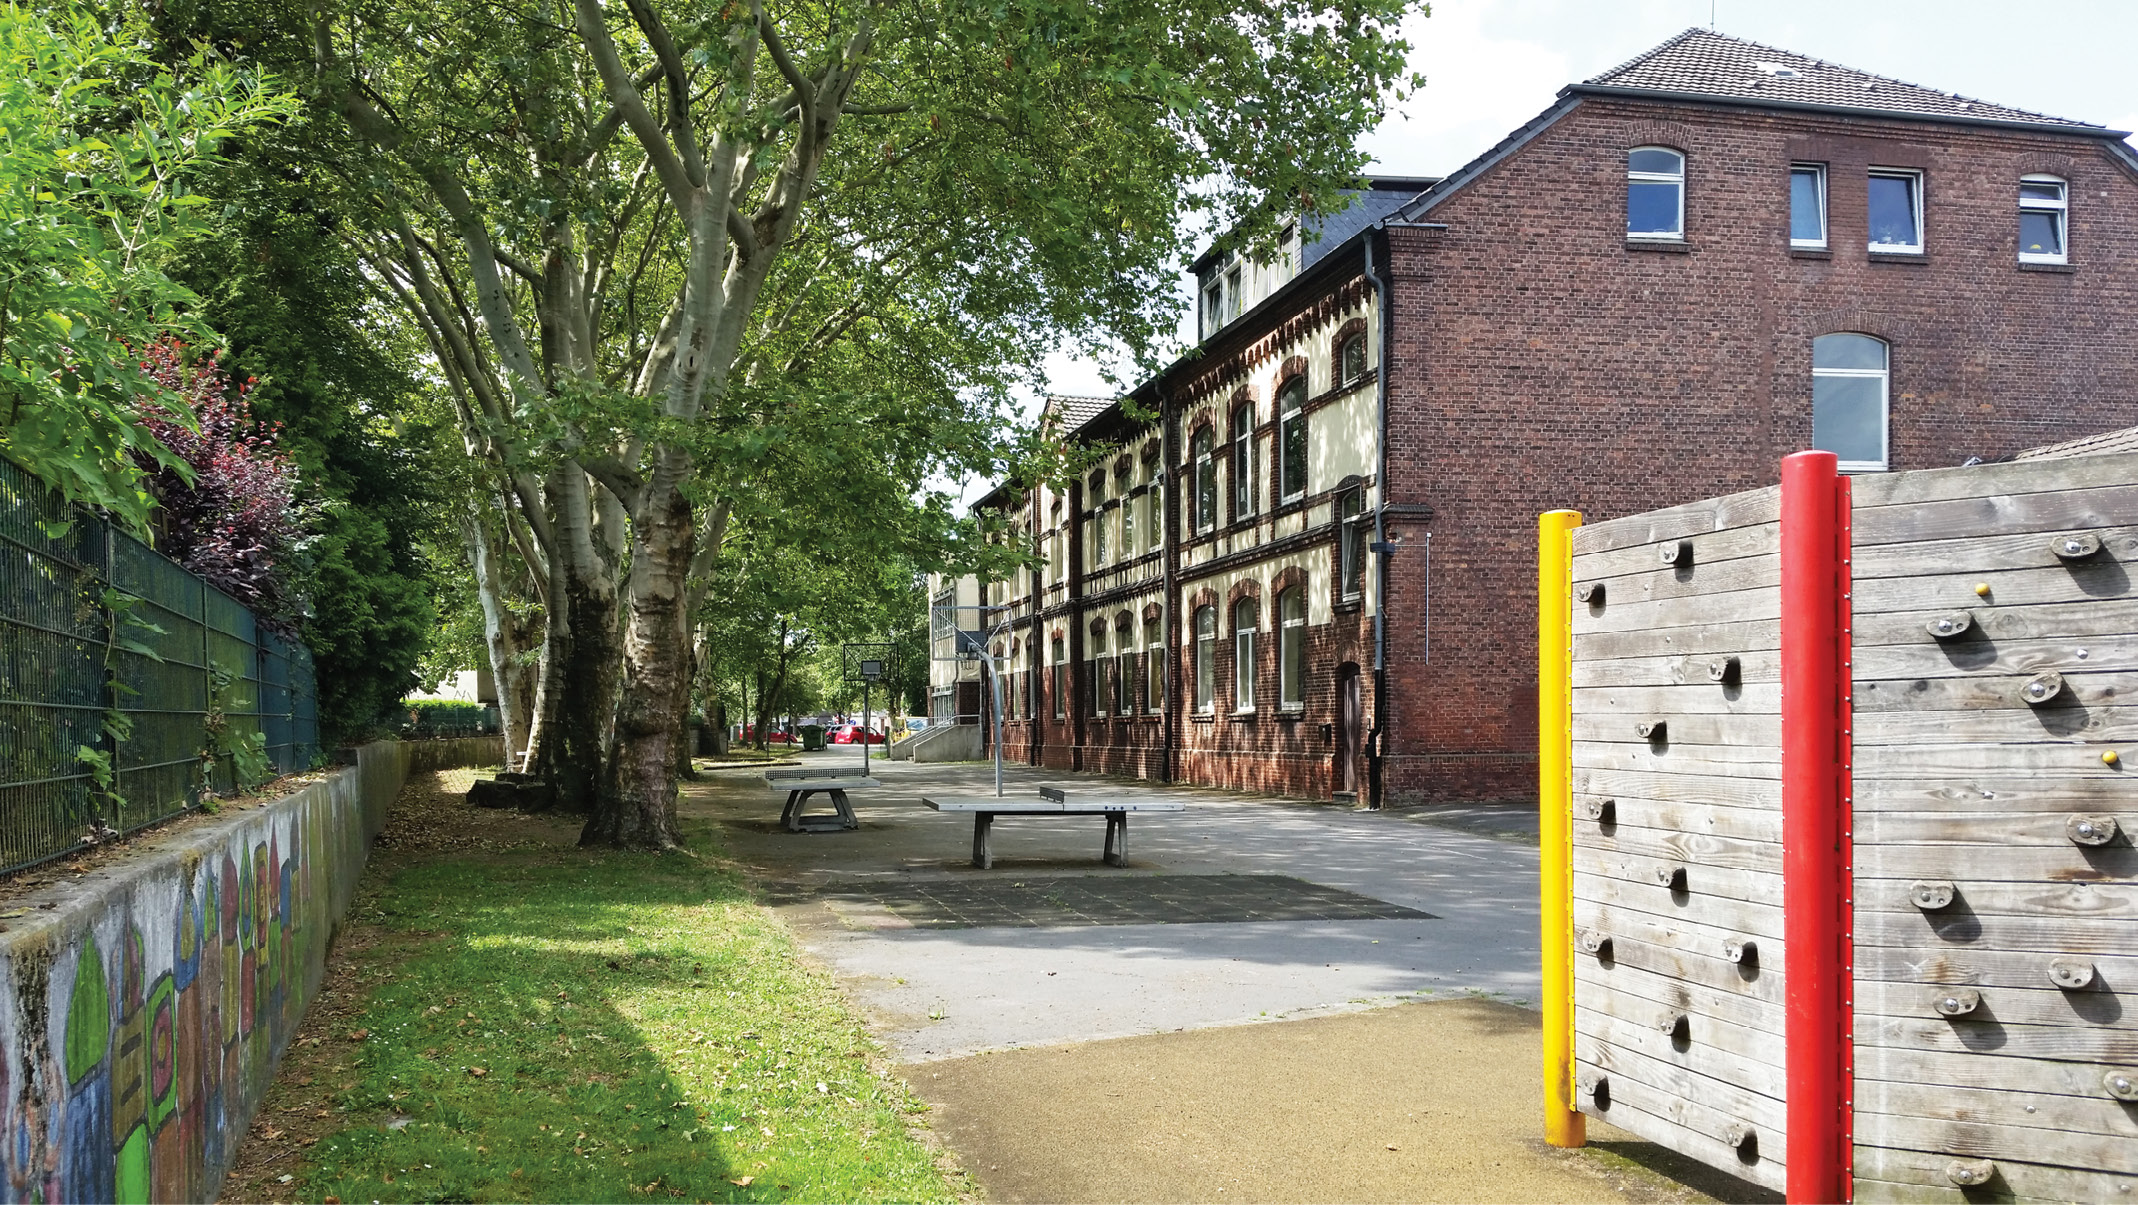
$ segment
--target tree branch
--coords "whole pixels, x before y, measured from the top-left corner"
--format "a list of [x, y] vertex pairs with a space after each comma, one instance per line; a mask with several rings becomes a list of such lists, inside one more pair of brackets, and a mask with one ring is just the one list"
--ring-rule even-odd
[[581, 36], [616, 107], [653, 164], [680, 215], [695, 212], [697, 190], [703, 179], [693, 180], [644, 100], [631, 75], [627, 72], [606, 26], [606, 17], [599, 0], [576, 0], [576, 23]]

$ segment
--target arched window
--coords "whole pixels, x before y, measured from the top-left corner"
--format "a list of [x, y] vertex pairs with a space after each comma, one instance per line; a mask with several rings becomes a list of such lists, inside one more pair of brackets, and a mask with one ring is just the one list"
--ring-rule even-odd
[[1362, 332], [1345, 339], [1339, 348], [1337, 359], [1340, 383], [1348, 385], [1363, 377], [1368, 369], [1366, 335]]
[[1104, 509], [1106, 495], [1105, 486], [1106, 479], [1104, 471], [1093, 474], [1089, 480], [1087, 504], [1091, 533], [1091, 564], [1094, 568], [1105, 563], [1108, 551], [1107, 521], [1110, 517]]
[[1213, 454], [1213, 432], [1206, 426], [1197, 433], [1193, 442], [1193, 470], [1195, 477], [1193, 504], [1193, 527], [1198, 533], [1211, 531], [1216, 523], [1217, 497], [1216, 469]]
[[1257, 619], [1255, 601], [1251, 598], [1242, 598], [1235, 603], [1233, 611], [1233, 625], [1235, 637], [1235, 711], [1252, 712], [1255, 707], [1255, 674], [1256, 666], [1255, 647]]
[[1088, 713], [1094, 717], [1104, 717], [1107, 713], [1104, 687], [1104, 673], [1106, 653], [1106, 629], [1103, 623], [1092, 628], [1089, 634], [1088, 656], [1090, 669], [1086, 680], [1090, 698]]
[[1303, 496], [1306, 490], [1308, 453], [1306, 416], [1303, 409], [1307, 391], [1306, 377], [1302, 374], [1287, 382], [1278, 395], [1280, 460], [1279, 498], [1288, 502]]
[[1065, 641], [1058, 636], [1051, 641], [1051, 688], [1053, 697], [1052, 714], [1057, 721], [1066, 718], [1066, 696], [1065, 667], [1067, 662]]
[[1363, 512], [1363, 487], [1353, 487], [1340, 494], [1337, 506], [1337, 534], [1339, 549], [1339, 590], [1346, 600], [1361, 596], [1368, 529], [1366, 517]]
[[1216, 626], [1216, 611], [1213, 605], [1203, 605], [1194, 612], [1194, 699], [1196, 712], [1200, 714], [1213, 714], [1214, 708]]
[[2020, 181], [2018, 259], [2022, 262], [2063, 264], [2067, 261], [2066, 245], [2068, 193], [2065, 181], [2050, 175], [2027, 175]]
[[1114, 494], [1120, 501], [1118, 506], [1121, 529], [1119, 543], [1120, 556], [1125, 559], [1136, 554], [1135, 523], [1134, 507], [1129, 496], [1132, 486], [1129, 466], [1125, 462], [1115, 469]]
[[1154, 714], [1160, 713], [1164, 705], [1165, 691], [1164, 621], [1162, 616], [1154, 615], [1144, 620], [1143, 633], [1146, 650], [1145, 663], [1145, 711]]
[[1280, 707], [1288, 709], [1304, 708], [1306, 609], [1304, 591], [1300, 586], [1293, 586], [1280, 594], [1278, 599], [1280, 682]]
[[1114, 656], [1112, 660], [1112, 689], [1109, 697], [1111, 713], [1118, 717], [1126, 717], [1135, 713], [1135, 632], [1132, 617], [1125, 611], [1118, 614], [1115, 623]]
[[1252, 402], [1244, 402], [1233, 411], [1231, 419], [1231, 453], [1229, 470], [1232, 478], [1232, 518], [1236, 522], [1253, 513], [1253, 439], [1254, 415]]
[[1627, 158], [1627, 236], [1634, 239], [1683, 240], [1685, 158], [1679, 151], [1661, 147], [1640, 147], [1629, 150]]
[[1849, 333], [1821, 335], [1813, 339], [1813, 447], [1834, 452], [1843, 471], [1884, 471], [1888, 461], [1889, 356], [1887, 343], [1871, 336]]
[[1147, 551], [1155, 551], [1161, 546], [1165, 522], [1163, 461], [1161, 455], [1153, 454], [1146, 457], [1144, 462], [1148, 479], [1147, 508], [1145, 527], [1145, 543]]

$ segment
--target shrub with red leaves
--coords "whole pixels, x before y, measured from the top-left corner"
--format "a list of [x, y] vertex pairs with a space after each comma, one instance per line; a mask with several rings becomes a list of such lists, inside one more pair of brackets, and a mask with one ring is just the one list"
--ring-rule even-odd
[[245, 395], [257, 381], [231, 382], [212, 356], [188, 360], [183, 345], [167, 340], [151, 345], [141, 364], [144, 372], [186, 399], [199, 428], [191, 429], [162, 408], [147, 409], [141, 417], [159, 440], [192, 468], [195, 480], [189, 484], [176, 472], [141, 462], [158, 505], [158, 549], [247, 605], [274, 626], [288, 627], [298, 605], [277, 566], [293, 548], [301, 530], [293, 505], [298, 482], [295, 460], [278, 447], [279, 426], [255, 422]]

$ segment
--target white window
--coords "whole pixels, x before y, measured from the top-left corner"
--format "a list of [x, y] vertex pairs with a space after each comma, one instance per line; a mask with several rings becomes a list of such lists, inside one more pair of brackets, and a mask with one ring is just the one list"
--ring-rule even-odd
[[1660, 147], [1640, 147], [1627, 152], [1627, 236], [1632, 239], [1655, 240], [1683, 240], [1684, 234], [1685, 158], [1678, 151]]
[[1340, 588], [1344, 599], [1355, 599], [1362, 593], [1363, 571], [1366, 549], [1367, 526], [1363, 514], [1363, 488], [1354, 488], [1344, 492], [1338, 500], [1337, 515], [1339, 551]]
[[1278, 395], [1280, 460], [1280, 497], [1287, 502], [1303, 496], [1306, 490], [1308, 449], [1306, 415], [1303, 408], [1307, 393], [1307, 382], [1305, 374], [1292, 377]]
[[1835, 453], [1842, 471], [1884, 471], [1888, 460], [1889, 357], [1887, 344], [1876, 338], [1851, 332], [1817, 336], [1813, 341], [1813, 447]]
[[1365, 334], [1361, 333], [1348, 338], [1340, 347], [1337, 358], [1341, 384], [1349, 384], [1362, 378], [1367, 370], [1367, 346]]
[[1092, 630], [1089, 634], [1090, 643], [1089, 648], [1090, 672], [1086, 682], [1090, 697], [1089, 714], [1095, 717], [1104, 717], [1107, 713], [1103, 677], [1106, 649], [1106, 629], [1102, 626]]
[[1255, 708], [1254, 680], [1256, 667], [1255, 650], [1256, 624], [1255, 604], [1253, 599], [1242, 599], [1235, 603], [1233, 621], [1235, 636], [1235, 711], [1250, 712]]
[[1216, 467], [1213, 456], [1213, 438], [1211, 430], [1206, 427], [1196, 435], [1193, 445], [1193, 462], [1195, 478], [1193, 528], [1198, 532], [1207, 532], [1215, 526], [1218, 499]]
[[1135, 710], [1134, 669], [1136, 659], [1134, 655], [1135, 634], [1131, 617], [1124, 612], [1117, 616], [1112, 667], [1111, 713], [1118, 717], [1130, 716]]
[[1216, 625], [1215, 606], [1205, 605], [1196, 610], [1194, 620], [1194, 669], [1195, 708], [1198, 714], [1212, 714], [1214, 709]]
[[1297, 709], [1304, 707], [1305, 648], [1306, 611], [1304, 589], [1295, 585], [1282, 593], [1278, 598], [1280, 682], [1280, 708]]
[[1144, 621], [1144, 640], [1146, 648], [1145, 710], [1153, 714], [1159, 713], [1163, 709], [1165, 693], [1165, 655], [1162, 617], [1154, 616]]
[[1051, 677], [1051, 687], [1053, 695], [1052, 716], [1058, 720], [1064, 719], [1066, 715], [1065, 667], [1067, 662], [1065, 644], [1063, 638], [1057, 637], [1051, 641], [1052, 660]]
[[1242, 268], [1236, 263], [1225, 275], [1225, 320], [1229, 321], [1238, 317], [1243, 310]]
[[1867, 205], [1870, 252], [1921, 254], [1924, 250], [1923, 229], [1923, 178], [1920, 172], [1909, 170], [1873, 169], [1868, 176]]
[[1828, 247], [1826, 169], [1824, 164], [1799, 164], [1790, 166], [1790, 244], [1792, 248], [1823, 249]]
[[1244, 402], [1233, 412], [1231, 427], [1231, 455], [1229, 469], [1232, 480], [1232, 518], [1237, 522], [1253, 513], [1253, 438], [1254, 416], [1252, 402]]
[[1148, 478], [1147, 503], [1145, 526], [1145, 545], [1147, 551], [1155, 551], [1161, 546], [1165, 519], [1164, 500], [1164, 477], [1161, 457], [1154, 455], [1146, 458], [1145, 463]]
[[1218, 330], [1226, 321], [1225, 290], [1222, 277], [1214, 273], [1203, 292], [1203, 336], [1207, 338]]
[[1089, 496], [1087, 503], [1090, 512], [1091, 548], [1091, 565], [1095, 568], [1105, 563], [1108, 558], [1108, 526], [1111, 516], [1104, 508], [1105, 496], [1105, 474], [1101, 472], [1093, 474], [1089, 481]]
[[2067, 230], [2067, 185], [2062, 179], [2046, 175], [2028, 175], [2020, 181], [2018, 258], [2020, 262], [2061, 264], [2067, 262], [2066, 238]]
[[1124, 559], [1134, 555], [1137, 550], [1136, 537], [1135, 500], [1130, 498], [1132, 483], [1128, 467], [1124, 464], [1115, 470], [1115, 495], [1120, 501], [1119, 505], [1121, 530], [1119, 544], [1120, 554]]

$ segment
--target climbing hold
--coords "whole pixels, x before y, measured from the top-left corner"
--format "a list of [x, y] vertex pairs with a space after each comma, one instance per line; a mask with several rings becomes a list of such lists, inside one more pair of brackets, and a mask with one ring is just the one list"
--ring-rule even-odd
[[1675, 1037], [1685, 1036], [1679, 1032], [1684, 1029], [1689, 1035], [1689, 1017], [1685, 1012], [1673, 1010], [1666, 1010], [1659, 1015], [1657, 1027], [1660, 1032]]
[[2100, 538], [2092, 533], [2073, 533], [2054, 537], [2050, 544], [2051, 551], [2059, 558], [2067, 561], [2083, 559], [2099, 552], [2101, 548]]
[[1615, 822], [1615, 799], [1607, 797], [1585, 796], [1580, 800], [1578, 805], [1582, 815], [1589, 819], [1604, 823]]
[[1935, 911], [1950, 906], [1957, 892], [1954, 885], [1947, 881], [1925, 881], [1912, 882], [1909, 889], [1909, 900], [1918, 908], [1924, 911]]
[[2052, 960], [2049, 966], [2049, 978], [2056, 987], [2067, 990], [2084, 989], [2094, 981], [2095, 969], [2092, 963], [2083, 959], [2060, 958]]
[[1979, 582], [1973, 588], [1973, 592], [1979, 597], [1987, 598], [1991, 592], [1991, 587], [1989, 583], [1985, 582]]
[[1969, 630], [1973, 622], [1971, 616], [1965, 612], [1954, 612], [1938, 616], [1926, 623], [1926, 630], [1937, 639], [1948, 639], [1962, 634]]
[[2120, 759], [2116, 750], [2111, 749], [2103, 751], [2100, 756], [2101, 762], [2112, 766], [2117, 765]]
[[1957, 987], [1948, 989], [1936, 996], [1933, 1002], [1937, 1012], [1948, 1017], [1964, 1016], [1975, 1011], [1980, 1006], [1980, 993], [1974, 988]]
[[1981, 1186], [1989, 1182], [1996, 1172], [1996, 1165], [1990, 1160], [1969, 1160], [1955, 1159], [1946, 1164], [1946, 1178], [1956, 1186], [1964, 1188]]
[[1602, 605], [1605, 600], [1605, 584], [1601, 582], [1587, 582], [1578, 584], [1574, 587], [1574, 596], [1578, 601], [1592, 605]]
[[1610, 949], [1612, 940], [1610, 936], [1598, 930], [1591, 929], [1582, 931], [1579, 938], [1579, 944], [1584, 951], [1593, 955], [1603, 956]]
[[2138, 1069], [2124, 1068], [2110, 1068], [2104, 1073], [2102, 1083], [2108, 1094], [2119, 1101], [2138, 1102]]
[[2066, 827], [2067, 837], [2076, 844], [2088, 846], [2104, 846], [2116, 838], [2119, 828], [2116, 819], [2109, 815], [2076, 815], [2067, 819]]
[[2020, 698], [2031, 706], [2039, 706], [2056, 698], [2065, 690], [2065, 681], [2057, 671], [2046, 671], [2029, 678], [2020, 689]]
[[1692, 563], [1693, 549], [1690, 540], [1681, 540], [1673, 542], [1665, 541], [1659, 548], [1659, 559], [1662, 564], [1670, 566], [1687, 566]]
[[1757, 961], [1757, 948], [1755, 940], [1743, 938], [1728, 938], [1723, 943], [1724, 958], [1733, 963], [1744, 963]]
[[1636, 723], [1636, 732], [1639, 737], [1652, 741], [1661, 741], [1667, 739], [1667, 720], [1656, 720]]
[[1707, 665], [1707, 675], [1711, 681], [1728, 684], [1738, 681], [1741, 677], [1741, 665], [1738, 657], [1733, 655], [1710, 660]]

